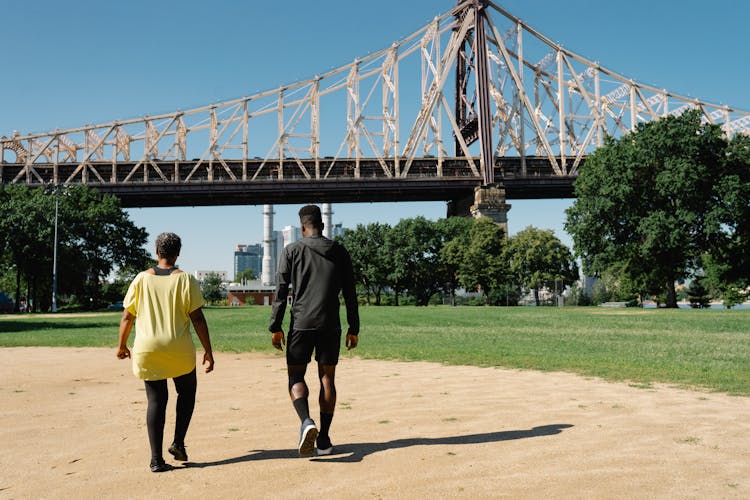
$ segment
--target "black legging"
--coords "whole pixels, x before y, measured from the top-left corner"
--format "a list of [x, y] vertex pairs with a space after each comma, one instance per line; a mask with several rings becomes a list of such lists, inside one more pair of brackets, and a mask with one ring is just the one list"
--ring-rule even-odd
[[[152, 381], [145, 381], [145, 386], [148, 403], [147, 414], [147, 427], [152, 456], [155, 459], [162, 459], [162, 452], [166, 410], [168, 399], [167, 379]], [[189, 373], [173, 379], [178, 396], [176, 406], [176, 419], [174, 437], [174, 443], [183, 444], [195, 405], [195, 397], [197, 384], [196, 373], [195, 369]]]

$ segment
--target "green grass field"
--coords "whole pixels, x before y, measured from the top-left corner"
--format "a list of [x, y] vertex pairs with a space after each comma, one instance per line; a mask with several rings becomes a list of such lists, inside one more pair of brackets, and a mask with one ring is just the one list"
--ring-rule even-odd
[[[361, 307], [362, 328], [359, 348], [348, 354], [377, 359], [431, 361], [445, 363], [571, 372], [616, 381], [627, 381], [635, 384], [668, 383], [680, 386], [705, 388], [750, 397], [750, 310], [680, 310], [583, 308], [485, 307], [433, 307], [426, 308], [406, 307]], [[100, 313], [92, 315], [47, 315], [0, 316], [0, 346], [79, 346], [116, 347], [119, 313]], [[245, 307], [241, 308], [206, 308], [214, 350], [236, 352], [254, 351], [273, 352], [266, 329], [270, 307]]]

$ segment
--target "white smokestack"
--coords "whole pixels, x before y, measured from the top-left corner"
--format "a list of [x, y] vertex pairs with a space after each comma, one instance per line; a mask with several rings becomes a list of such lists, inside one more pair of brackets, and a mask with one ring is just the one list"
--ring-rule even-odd
[[264, 285], [273, 285], [275, 281], [275, 266], [273, 256], [273, 247], [274, 243], [273, 238], [273, 206], [270, 204], [264, 204], [264, 251], [263, 255], [261, 279]]
[[332, 236], [332, 229], [333, 228], [332, 221], [332, 217], [333, 213], [331, 210], [331, 203], [322, 203], [322, 216], [324, 225], [323, 236], [330, 239]]

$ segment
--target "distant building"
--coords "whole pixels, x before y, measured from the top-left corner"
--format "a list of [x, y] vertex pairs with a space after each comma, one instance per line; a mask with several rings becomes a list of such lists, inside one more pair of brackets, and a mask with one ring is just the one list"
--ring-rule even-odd
[[263, 246], [259, 244], [252, 245], [238, 244], [234, 253], [234, 275], [235, 281], [238, 281], [238, 274], [248, 269], [251, 269], [256, 277], [260, 276], [262, 270], [263, 250]]
[[302, 237], [301, 228], [293, 226], [287, 226], [282, 230], [283, 236], [283, 248], [290, 244], [299, 240], [303, 238]]
[[203, 283], [207, 276], [212, 273], [219, 274], [223, 282], [229, 282], [229, 275], [227, 271], [218, 271], [204, 270], [194, 271], [195, 278], [201, 283]]
[[275, 293], [275, 285], [263, 285], [261, 280], [254, 280], [243, 283], [232, 283], [227, 286], [227, 293], [228, 305], [233, 306], [258, 305], [271, 305], [273, 301]]

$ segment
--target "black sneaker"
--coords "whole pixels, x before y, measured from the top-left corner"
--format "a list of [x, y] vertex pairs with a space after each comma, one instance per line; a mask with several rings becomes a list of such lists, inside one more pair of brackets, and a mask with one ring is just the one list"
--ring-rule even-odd
[[324, 437], [319, 435], [316, 442], [317, 454], [318, 456], [331, 455], [333, 451], [333, 446], [329, 437], [327, 436]]
[[168, 451], [176, 460], [183, 461], [187, 461], [188, 457], [185, 449], [184, 444], [178, 444], [174, 443], [169, 447]]
[[307, 417], [302, 424], [300, 434], [300, 438], [298, 446], [298, 452], [301, 457], [309, 457], [313, 455], [315, 448], [315, 442], [318, 435], [318, 431], [313, 420]]
[[172, 467], [166, 464], [162, 457], [158, 459], [152, 459], [150, 464], [150, 468], [151, 472], [155, 473], [169, 471]]

